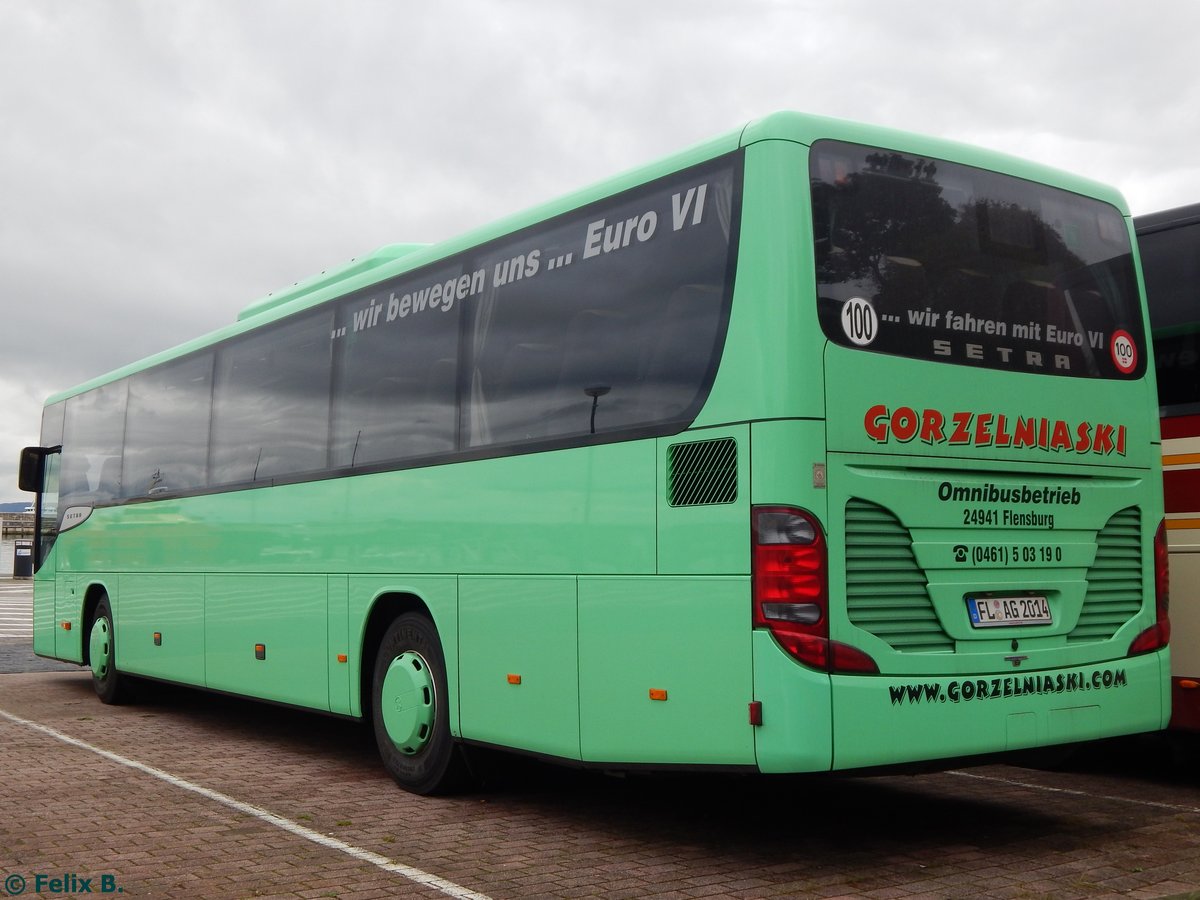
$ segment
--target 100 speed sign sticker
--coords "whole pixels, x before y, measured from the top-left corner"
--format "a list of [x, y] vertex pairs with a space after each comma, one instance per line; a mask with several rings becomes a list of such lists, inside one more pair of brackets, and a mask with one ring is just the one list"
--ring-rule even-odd
[[840, 316], [843, 330], [849, 340], [857, 346], [866, 346], [871, 344], [875, 339], [878, 333], [879, 320], [873, 306], [868, 300], [861, 298], [851, 298], [843, 304]]

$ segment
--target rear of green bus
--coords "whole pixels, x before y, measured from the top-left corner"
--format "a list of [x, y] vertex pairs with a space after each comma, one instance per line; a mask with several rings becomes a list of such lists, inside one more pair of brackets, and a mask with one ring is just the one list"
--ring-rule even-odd
[[[1119, 194], [1086, 181], [993, 154], [912, 136], [784, 115], [763, 121], [746, 132], [747, 180], [738, 297], [759, 292], [758, 350], [763, 362], [761, 419], [752, 425], [753, 476], [751, 517], [756, 755], [763, 771], [846, 769], [1037, 748], [1163, 728], [1169, 717], [1167, 574], [1152, 358], [1126, 208]], [[752, 259], [777, 256], [789, 232], [799, 240], [798, 261], [759, 286], [753, 283]], [[804, 173], [790, 189], [786, 172]], [[711, 403], [722, 402], [719, 379]]]

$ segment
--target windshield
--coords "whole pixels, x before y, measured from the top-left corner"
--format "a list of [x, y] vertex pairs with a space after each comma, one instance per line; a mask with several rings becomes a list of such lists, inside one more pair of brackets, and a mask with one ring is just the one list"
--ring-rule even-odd
[[1119, 210], [1099, 201], [1032, 182], [950, 162], [832, 141], [815, 142], [810, 159], [819, 315], [826, 337], [839, 344], [872, 351], [978, 367], [1079, 377], [1138, 378], [1145, 372], [1146, 350], [1127, 225]]

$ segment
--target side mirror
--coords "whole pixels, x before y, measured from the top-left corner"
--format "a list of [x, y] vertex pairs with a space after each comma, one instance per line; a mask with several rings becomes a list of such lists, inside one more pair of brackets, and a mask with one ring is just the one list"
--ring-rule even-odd
[[43, 489], [44, 483], [45, 459], [51, 453], [55, 452], [60, 448], [26, 447], [21, 452], [19, 463], [19, 486], [20, 490], [33, 493], [40, 493]]

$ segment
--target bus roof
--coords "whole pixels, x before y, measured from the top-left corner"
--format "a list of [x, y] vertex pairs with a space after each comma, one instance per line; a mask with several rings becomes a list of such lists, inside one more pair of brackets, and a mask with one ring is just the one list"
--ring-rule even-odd
[[1188, 205], [1136, 216], [1134, 220], [1136, 229], [1138, 234], [1144, 234], [1189, 224], [1200, 221], [1200, 202]]

